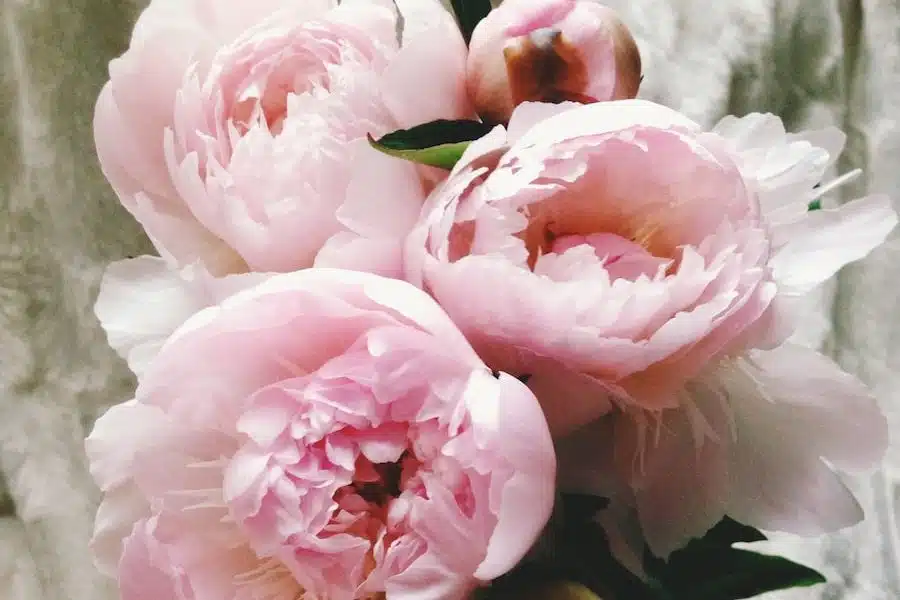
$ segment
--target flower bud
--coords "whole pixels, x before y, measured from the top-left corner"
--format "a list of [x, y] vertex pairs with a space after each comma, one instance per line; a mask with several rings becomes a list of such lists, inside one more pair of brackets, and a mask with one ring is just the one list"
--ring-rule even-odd
[[516, 105], [528, 101], [558, 102], [573, 101], [585, 103], [636, 97], [641, 77], [641, 58], [634, 38], [614, 10], [590, 0], [507, 0], [482, 20], [473, 32], [467, 66], [467, 82], [469, 93], [480, 115], [491, 122], [506, 123]]

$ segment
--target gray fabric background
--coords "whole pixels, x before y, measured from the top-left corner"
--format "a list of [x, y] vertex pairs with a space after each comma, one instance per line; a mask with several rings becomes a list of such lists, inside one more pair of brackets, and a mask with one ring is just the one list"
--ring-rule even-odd
[[[141, 3], [124, 0], [0, 0], [0, 515], [0, 598], [11, 600], [114, 600], [114, 589], [93, 570], [87, 548], [97, 494], [87, 475], [81, 442], [97, 415], [112, 403], [127, 398], [134, 384], [124, 364], [109, 349], [91, 311], [101, 268], [110, 261], [151, 250], [139, 228], [120, 207], [102, 178], [94, 156], [91, 129], [93, 103], [106, 76], [106, 62], [122, 51]], [[728, 112], [769, 111], [782, 115], [790, 128], [837, 123], [850, 135], [840, 168], [864, 167], [868, 174], [843, 194], [888, 191], [900, 203], [900, 5], [896, 0], [612, 0], [640, 39], [646, 74], [642, 95], [668, 104], [707, 124]], [[895, 425], [895, 436], [900, 444], [900, 356], [893, 350], [900, 344], [898, 234], [865, 262], [845, 269], [834, 283], [812, 297], [801, 339], [828, 352], [874, 387]], [[854, 483], [870, 513], [867, 523], [820, 541], [781, 540], [776, 548], [823, 569], [832, 582], [816, 589], [773, 595], [775, 599], [900, 600], [898, 513], [900, 509], [900, 445], [894, 446], [883, 471]]]

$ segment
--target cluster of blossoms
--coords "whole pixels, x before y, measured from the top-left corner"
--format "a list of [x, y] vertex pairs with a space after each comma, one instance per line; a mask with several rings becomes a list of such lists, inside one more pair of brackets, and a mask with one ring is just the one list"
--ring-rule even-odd
[[[880, 244], [898, 221], [887, 197], [874, 195], [822, 210], [807, 210], [830, 186], [820, 185], [841, 151], [845, 136], [835, 128], [790, 135], [773, 115], [729, 116], [709, 131], [674, 110], [635, 98], [641, 78], [638, 47], [614, 12], [589, 0], [509, 0], [481, 21], [467, 45], [453, 17], [435, 0], [153, 0], [137, 21], [129, 49], [113, 62], [95, 112], [95, 139], [102, 168], [122, 203], [143, 226], [160, 255], [124, 260], [108, 268], [96, 308], [109, 340], [139, 378], [135, 396], [101, 416], [86, 443], [92, 473], [104, 493], [92, 546], [99, 566], [118, 580], [122, 600], [460, 599], [516, 566], [540, 538], [561, 489], [608, 498], [607, 534], [622, 557], [645, 546], [664, 558], [727, 517], [754, 527], [811, 535], [855, 524], [862, 512], [838, 473], [877, 465], [887, 444], [886, 423], [868, 389], [822, 355], [789, 342], [803, 295]], [[367, 139], [436, 120], [478, 118], [495, 128], [470, 144], [450, 171], [379, 153]]]

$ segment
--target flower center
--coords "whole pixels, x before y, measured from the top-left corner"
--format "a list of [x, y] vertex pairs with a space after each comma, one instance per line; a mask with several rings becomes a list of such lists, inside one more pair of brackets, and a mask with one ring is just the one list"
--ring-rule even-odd
[[371, 481], [355, 479], [347, 488], [352, 488], [356, 494], [371, 504], [385, 506], [390, 500], [399, 496], [401, 492], [401, 485], [402, 465], [400, 461], [391, 463], [376, 463], [371, 465], [371, 469], [375, 471], [378, 481]]
[[289, 47], [250, 68], [244, 79], [235, 85], [237, 93], [231, 114], [231, 120], [238, 131], [243, 135], [253, 127], [264, 124], [274, 137], [282, 132], [288, 112], [289, 97], [328, 88], [327, 68], [320, 61], [304, 52]]
[[336, 491], [333, 497], [338, 507], [332, 517], [329, 529], [330, 533], [346, 533], [368, 539], [374, 543], [383, 535], [389, 534], [396, 524], [391, 516], [393, 502], [410, 487], [411, 481], [422, 465], [408, 449], [394, 462], [374, 463], [362, 455], [357, 458], [353, 480]]

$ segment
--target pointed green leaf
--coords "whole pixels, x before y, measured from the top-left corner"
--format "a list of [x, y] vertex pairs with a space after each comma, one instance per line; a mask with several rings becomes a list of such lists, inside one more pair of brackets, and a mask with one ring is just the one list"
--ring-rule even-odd
[[821, 199], [817, 199], [810, 202], [809, 201], [808, 207], [808, 211], [814, 211], [819, 210], [822, 208]]
[[477, 599], [492, 600], [532, 599], [589, 600], [600, 598], [607, 600], [736, 600], [750, 598], [774, 590], [815, 585], [826, 581], [814, 570], [781, 557], [768, 555], [733, 547], [737, 543], [764, 541], [766, 536], [756, 529], [726, 517], [701, 538], [693, 541], [664, 560], [654, 557], [647, 550], [644, 563], [644, 575], [638, 576], [613, 558], [606, 535], [595, 519], [608, 502], [603, 498], [577, 494], [563, 494], [558, 497], [555, 513], [538, 553], [476, 595]]
[[763, 533], [752, 527], [737, 522], [730, 518], [726, 517], [712, 528], [704, 537], [691, 543], [695, 544], [699, 543], [710, 545], [730, 546], [736, 543], [743, 542], [747, 543], [761, 541], [768, 539]]
[[464, 38], [467, 45], [470, 41], [472, 33], [480, 21], [489, 14], [492, 9], [491, 0], [451, 0], [451, 5], [456, 16]]
[[664, 573], [654, 572], [658, 584], [674, 598], [688, 600], [734, 600], [750, 598], [767, 592], [790, 588], [811, 586], [825, 582], [825, 578], [815, 570], [782, 557], [766, 555], [743, 549], [727, 548], [704, 554], [685, 555], [673, 554], [666, 566]]
[[369, 142], [374, 148], [386, 154], [421, 164], [447, 169], [452, 169], [470, 143], [490, 132], [492, 127], [482, 122], [470, 120], [437, 120], [407, 129], [395, 131], [376, 140], [370, 135]]
[[657, 586], [662, 589], [672, 598], [679, 600], [735, 600], [749, 598], [766, 592], [788, 588], [809, 586], [824, 582], [824, 578], [814, 570], [781, 557], [761, 554], [752, 551], [732, 547], [735, 543], [761, 541], [767, 539], [763, 533], [752, 527], [741, 524], [729, 518], [725, 518], [708, 532], [704, 537], [690, 542], [686, 547], [675, 552], [665, 561], [647, 554], [645, 558], [645, 567]]

